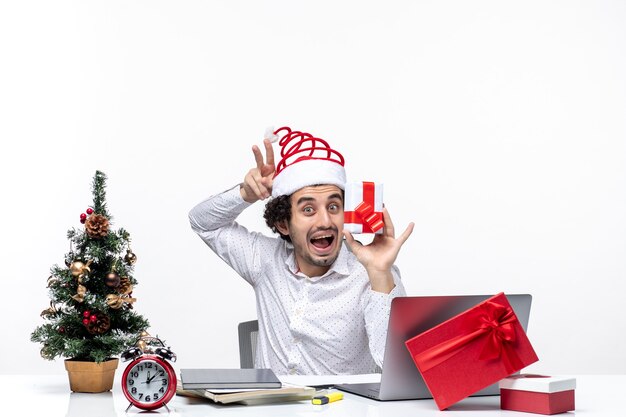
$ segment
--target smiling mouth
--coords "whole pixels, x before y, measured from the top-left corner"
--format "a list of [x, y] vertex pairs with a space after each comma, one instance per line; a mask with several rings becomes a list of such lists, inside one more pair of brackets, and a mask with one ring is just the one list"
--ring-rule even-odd
[[334, 241], [335, 240], [335, 236], [331, 234], [327, 235], [325, 235], [317, 237], [310, 239], [310, 241], [311, 245], [318, 249], [324, 250], [330, 247]]

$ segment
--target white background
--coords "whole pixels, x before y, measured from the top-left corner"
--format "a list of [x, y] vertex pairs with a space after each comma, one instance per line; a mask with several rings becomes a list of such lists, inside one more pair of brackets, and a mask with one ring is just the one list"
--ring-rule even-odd
[[[0, 373], [63, 373], [63, 360], [44, 361], [29, 337], [50, 301], [45, 287], [51, 265], [61, 264], [69, 246], [66, 234], [91, 202], [91, 181], [96, 168], [108, 174], [108, 206], [117, 227], [128, 229], [136, 255], [136, 310], [151, 321], [151, 333], [160, 335], [180, 357], [176, 367], [238, 367], [236, 324], [256, 317], [253, 290], [214, 255], [190, 229], [186, 214], [194, 204], [241, 181], [253, 162], [250, 145], [260, 144], [266, 126], [289, 125], [327, 139], [346, 156], [349, 179], [383, 181], [387, 206], [399, 230], [413, 220], [417, 227], [397, 259], [408, 295], [531, 293], [534, 297], [528, 334], [541, 360], [530, 371], [569, 374], [626, 372], [624, 299], [626, 271], [626, 5], [623, 1], [162, 1], [14, 1], [0, 4], [0, 120], [1, 242]], [[262, 204], [256, 204], [239, 218], [247, 227], [269, 233], [262, 220]]]

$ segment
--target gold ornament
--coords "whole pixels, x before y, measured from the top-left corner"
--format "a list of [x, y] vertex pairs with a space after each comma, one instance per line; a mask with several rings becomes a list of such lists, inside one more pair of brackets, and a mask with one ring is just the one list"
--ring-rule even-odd
[[50, 360], [54, 359], [54, 355], [49, 351], [49, 347], [45, 345], [44, 346], [40, 351], [40, 354], [43, 359]]
[[78, 287], [77, 288], [77, 294], [71, 297], [78, 302], [83, 302], [86, 292], [86, 288], [83, 284], [82, 278], [91, 272], [90, 266], [93, 261], [89, 259], [86, 264], [80, 261], [76, 261], [72, 262], [69, 268], [73, 276], [77, 278]]
[[89, 260], [86, 264], [80, 261], [76, 261], [72, 262], [69, 268], [70, 268], [71, 274], [75, 277], [81, 277], [91, 272], [91, 270], [89, 267], [93, 261]]
[[53, 276], [52, 275], [48, 277], [47, 284], [47, 288], [50, 288], [56, 284], [59, 280]]
[[47, 318], [55, 316], [58, 312], [58, 311], [51, 300], [50, 303], [50, 307], [44, 310], [40, 313], [40, 316], [43, 318]]
[[147, 347], [147, 345], [145, 341], [143, 340], [139, 340], [137, 343], [137, 347], [143, 352], [145, 352]]
[[147, 348], [147, 343], [145, 339], [151, 337], [149, 333], [145, 330], [140, 333], [140, 337], [136, 344], [137, 347], [143, 352], [145, 352]]
[[120, 309], [125, 303], [130, 305], [136, 301], [136, 298], [133, 298], [126, 294], [110, 294], [106, 296], [106, 302], [108, 306], [114, 309]]
[[81, 303], [85, 300], [84, 299], [86, 292], [86, 288], [83, 284], [82, 286], [82, 281], [80, 277], [79, 276], [78, 282], [79, 280], [79, 284], [77, 288], [77, 293], [71, 297], [77, 302]]
[[125, 256], [124, 259], [129, 265], [133, 265], [136, 263], [137, 259], [136, 255], [132, 252], [130, 248], [128, 248]]

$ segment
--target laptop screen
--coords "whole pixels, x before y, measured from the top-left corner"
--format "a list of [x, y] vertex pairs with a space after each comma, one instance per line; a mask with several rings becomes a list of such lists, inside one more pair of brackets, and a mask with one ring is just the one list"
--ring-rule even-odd
[[[380, 390], [380, 399], [432, 398], [405, 345], [405, 341], [467, 310], [494, 295], [457, 295], [455, 296], [421, 296], [397, 297], [392, 300]], [[505, 294], [524, 330], [527, 328], [532, 298], [530, 294]], [[497, 383], [475, 394], [479, 395], [492, 395], [499, 393]]]

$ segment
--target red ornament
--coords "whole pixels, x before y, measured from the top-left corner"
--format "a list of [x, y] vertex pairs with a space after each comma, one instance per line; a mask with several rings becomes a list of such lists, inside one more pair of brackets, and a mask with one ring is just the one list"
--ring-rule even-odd
[[87, 217], [88, 216], [84, 213], [82, 213], [81, 212], [80, 217], [81, 220], [85, 220]]
[[92, 313], [88, 310], [85, 310], [83, 313], [83, 317], [88, 318], [91, 314]]
[[85, 318], [82, 321], [82, 323], [86, 326], [90, 325], [89, 324], [89, 319]]
[[86, 222], [86, 219], [82, 219], [79, 221], [83, 224], [87, 223]]
[[65, 328], [64, 326], [60, 326], [58, 329], [58, 331], [60, 334], [64, 334], [65, 332]]
[[90, 207], [86, 209], [86, 213], [89, 215], [90, 215], [95, 211]]
[[89, 319], [91, 323], [95, 323], [97, 321], [97, 317], [94, 313], [94, 315], [91, 315]]

